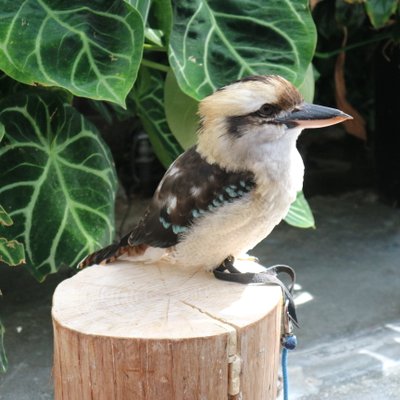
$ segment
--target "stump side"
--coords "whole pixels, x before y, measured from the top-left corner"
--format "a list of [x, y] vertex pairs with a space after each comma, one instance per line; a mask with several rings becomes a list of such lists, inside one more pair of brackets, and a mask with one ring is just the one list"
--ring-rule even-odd
[[82, 334], [63, 327], [55, 321], [54, 326], [54, 368], [55, 400], [89, 399], [102, 400], [154, 399], [167, 400], [177, 399], [182, 400], [204, 399], [217, 400], [227, 398], [228, 378], [227, 334], [205, 339], [201, 338], [184, 340], [125, 339]]
[[230, 399], [270, 400], [276, 397], [277, 372], [279, 363], [279, 346], [282, 300], [281, 289], [273, 286], [250, 286], [218, 281], [209, 273], [201, 271], [197, 273], [165, 269], [158, 266], [143, 266], [125, 262], [112, 264], [105, 267], [92, 267], [61, 283], [55, 293], [53, 300], [54, 354], [55, 400], [88, 399], [144, 400], [201, 399], [213, 400]]
[[238, 352], [242, 359], [241, 382], [241, 392], [243, 395], [243, 399], [260, 399], [265, 400], [276, 399], [278, 377], [278, 373], [280, 358], [280, 338], [281, 326], [282, 308], [280, 305], [257, 323], [241, 328], [238, 332]]

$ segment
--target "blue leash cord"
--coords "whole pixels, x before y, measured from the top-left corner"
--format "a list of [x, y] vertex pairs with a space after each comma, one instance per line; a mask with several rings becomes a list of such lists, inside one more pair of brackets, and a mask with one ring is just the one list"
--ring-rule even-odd
[[289, 400], [289, 385], [287, 371], [287, 357], [288, 349], [284, 348], [283, 347], [282, 354], [282, 367], [283, 387], [283, 400]]
[[289, 400], [288, 387], [288, 374], [287, 367], [288, 351], [291, 350], [295, 349], [295, 348], [297, 344], [297, 339], [295, 335], [289, 334], [291, 335], [287, 335], [283, 336], [282, 341], [282, 347], [283, 345], [281, 363], [283, 382], [283, 400]]
[[288, 353], [288, 349], [284, 348], [283, 347], [282, 354], [281, 365], [282, 369], [283, 383], [283, 396], [284, 400], [288, 400], [288, 382], [287, 363]]

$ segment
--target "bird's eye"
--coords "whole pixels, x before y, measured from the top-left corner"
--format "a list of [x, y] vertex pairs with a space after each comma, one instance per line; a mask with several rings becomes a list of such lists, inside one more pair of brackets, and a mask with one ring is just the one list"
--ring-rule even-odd
[[259, 116], [264, 117], [270, 117], [274, 116], [277, 112], [277, 110], [275, 106], [268, 104], [263, 104], [257, 112]]

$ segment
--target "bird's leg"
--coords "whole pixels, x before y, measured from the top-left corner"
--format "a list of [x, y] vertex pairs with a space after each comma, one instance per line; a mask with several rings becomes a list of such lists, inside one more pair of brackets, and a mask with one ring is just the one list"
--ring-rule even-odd
[[215, 269], [218, 271], [223, 272], [226, 270], [230, 272], [231, 273], [240, 273], [240, 271], [235, 268], [234, 265], [234, 261], [235, 261], [234, 257], [230, 255], [222, 262], [220, 266]]

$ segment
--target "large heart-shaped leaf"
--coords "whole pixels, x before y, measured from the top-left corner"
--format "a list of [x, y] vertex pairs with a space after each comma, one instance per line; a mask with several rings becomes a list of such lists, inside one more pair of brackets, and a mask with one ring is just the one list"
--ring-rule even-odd
[[308, 6], [308, 0], [271, 0], [264, 2], [256, 0], [229, 0], [185, 0], [174, 3], [173, 27], [170, 39], [170, 61], [181, 89], [193, 98], [200, 99], [222, 86], [247, 75], [262, 74], [279, 74], [298, 86], [303, 82], [305, 73], [313, 55], [316, 39], [316, 30]]
[[25, 245], [28, 269], [41, 281], [49, 272], [55, 272], [63, 264], [73, 266], [88, 253], [111, 241], [113, 236], [113, 214], [116, 179], [113, 163], [108, 149], [93, 126], [71, 107], [53, 93], [43, 93], [39, 91], [35, 94], [13, 96], [0, 103], [0, 120], [6, 128], [6, 135], [0, 150], [0, 203], [14, 220], [14, 225], [0, 230], [6, 229], [8, 236], [21, 241]]
[[96, 99], [108, 100], [124, 106], [126, 96], [133, 86], [141, 59], [143, 43], [143, 22], [138, 11], [123, 1], [41, 0], [0, 0], [0, 68], [15, 79], [25, 83], [64, 87], [76, 95]]
[[169, 166], [183, 150], [169, 129], [164, 110], [164, 75], [157, 71], [151, 71], [151, 74], [146, 68], [142, 68], [138, 81], [130, 95], [135, 103], [136, 112], [140, 119], [148, 135], [154, 151], [158, 158], [165, 167]]

